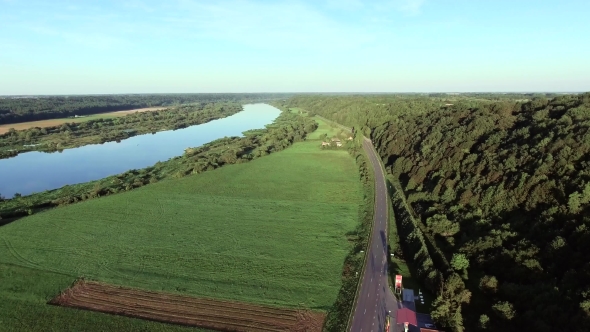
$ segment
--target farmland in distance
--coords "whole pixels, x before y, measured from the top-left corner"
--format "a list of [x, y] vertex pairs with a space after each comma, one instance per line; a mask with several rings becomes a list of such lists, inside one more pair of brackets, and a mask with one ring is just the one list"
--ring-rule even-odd
[[0, 295], [5, 300], [0, 305], [0, 322], [10, 330], [96, 330], [98, 321], [107, 330], [155, 330], [184, 329], [179, 327], [51, 306], [44, 304], [79, 277], [143, 289], [293, 308], [304, 307], [314, 310], [327, 310], [335, 299], [339, 288], [343, 260], [349, 248], [345, 234], [356, 226], [362, 197], [356, 165], [346, 151], [319, 150], [319, 141], [311, 140], [296, 144], [284, 151], [243, 164], [232, 165], [198, 175], [157, 183], [132, 191], [59, 208], [25, 218], [0, 228]]
[[16, 130], [22, 130], [37, 127], [42, 128], [54, 126], [58, 126], [65, 123], [75, 123], [84, 122], [92, 120], [102, 119], [125, 116], [125, 115], [137, 112], [145, 112], [163, 110], [167, 107], [149, 107], [145, 108], [123, 111], [119, 111], [75, 117], [52, 119], [33, 121], [17, 123], [3, 124], [0, 125], [0, 135], [8, 132], [12, 127]]

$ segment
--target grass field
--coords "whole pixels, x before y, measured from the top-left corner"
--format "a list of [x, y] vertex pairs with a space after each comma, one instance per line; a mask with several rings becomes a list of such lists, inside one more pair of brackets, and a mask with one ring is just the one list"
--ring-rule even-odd
[[302, 114], [307, 115], [308, 112], [303, 109], [299, 108], [289, 108], [289, 111], [292, 113], [298, 114]]
[[10, 128], [14, 128], [16, 130], [22, 130], [37, 127], [43, 128], [44, 127], [58, 126], [64, 123], [78, 123], [92, 120], [125, 116], [125, 115], [136, 112], [140, 112], [153, 111], [165, 109], [165, 107], [150, 107], [148, 108], [136, 109], [132, 110], [111, 112], [109, 113], [96, 114], [92, 115], [75, 118], [68, 118], [52, 119], [19, 123], [10, 124], [6, 124], [0, 125], [0, 134], [3, 134], [9, 131]]
[[330, 124], [319, 118], [315, 117], [315, 121], [319, 123], [320, 125], [317, 130], [312, 133], [308, 136], [308, 139], [313, 140], [319, 140], [321, 135], [323, 134], [327, 134], [328, 136], [332, 136], [338, 134], [336, 133], [340, 132], [339, 128], [335, 127]]
[[[331, 306], [339, 290], [343, 259], [349, 249], [345, 234], [356, 227], [362, 202], [361, 186], [354, 161], [345, 150], [320, 150], [318, 140], [297, 143], [286, 150], [243, 164], [232, 165], [201, 174], [152, 184], [133, 191], [88, 201], [34, 215], [0, 227], [0, 328], [10, 330], [64, 331], [97, 330], [174, 330], [182, 328], [72, 309], [53, 307], [43, 304], [81, 276], [113, 284], [193, 295], [288, 307], [302, 306], [323, 311]], [[320, 130], [329, 130], [323, 123]]]

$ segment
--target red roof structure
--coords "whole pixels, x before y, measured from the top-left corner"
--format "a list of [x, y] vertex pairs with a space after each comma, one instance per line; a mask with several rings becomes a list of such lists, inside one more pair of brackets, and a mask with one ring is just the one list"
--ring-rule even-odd
[[398, 324], [402, 324], [406, 322], [412, 325], [417, 326], [418, 326], [417, 322], [416, 313], [413, 311], [407, 308], [402, 308], [397, 310], [397, 317], [396, 321]]

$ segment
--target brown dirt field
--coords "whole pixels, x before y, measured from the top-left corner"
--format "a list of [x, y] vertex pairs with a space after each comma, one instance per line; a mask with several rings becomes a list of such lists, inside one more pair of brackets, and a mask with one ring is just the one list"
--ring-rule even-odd
[[[0, 125], [0, 135], [6, 133], [10, 128], [14, 128], [16, 130], [22, 130], [31, 128], [36, 127], [40, 127], [40, 128], [56, 126], [65, 123], [77, 122], [84, 121], [84, 117], [80, 118], [70, 118], [52, 119], [26, 122], [10, 124], [6, 124]], [[124, 116], [131, 113], [140, 112], [154, 111], [166, 109], [166, 107], [151, 107], [147, 108], [135, 109], [132, 110], [103, 113], [90, 115], [88, 116], [106, 116], [117, 117]]]
[[235, 302], [191, 297], [179, 295], [134, 289], [81, 280], [49, 302], [51, 304], [131, 317], [181, 325], [192, 326], [222, 331], [249, 332], [261, 331], [276, 332], [282, 331], [289, 332], [320, 332], [326, 315], [306, 310], [285, 309]]

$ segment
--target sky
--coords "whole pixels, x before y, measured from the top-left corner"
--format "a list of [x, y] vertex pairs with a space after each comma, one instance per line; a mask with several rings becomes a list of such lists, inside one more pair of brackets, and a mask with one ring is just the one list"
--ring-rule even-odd
[[146, 93], [267, 92], [575, 92], [590, 91], [590, 1], [562, 0], [371, 0], [178, 0], [158, 1], [142, 0], [60, 1], [0, 0], [0, 95]]

